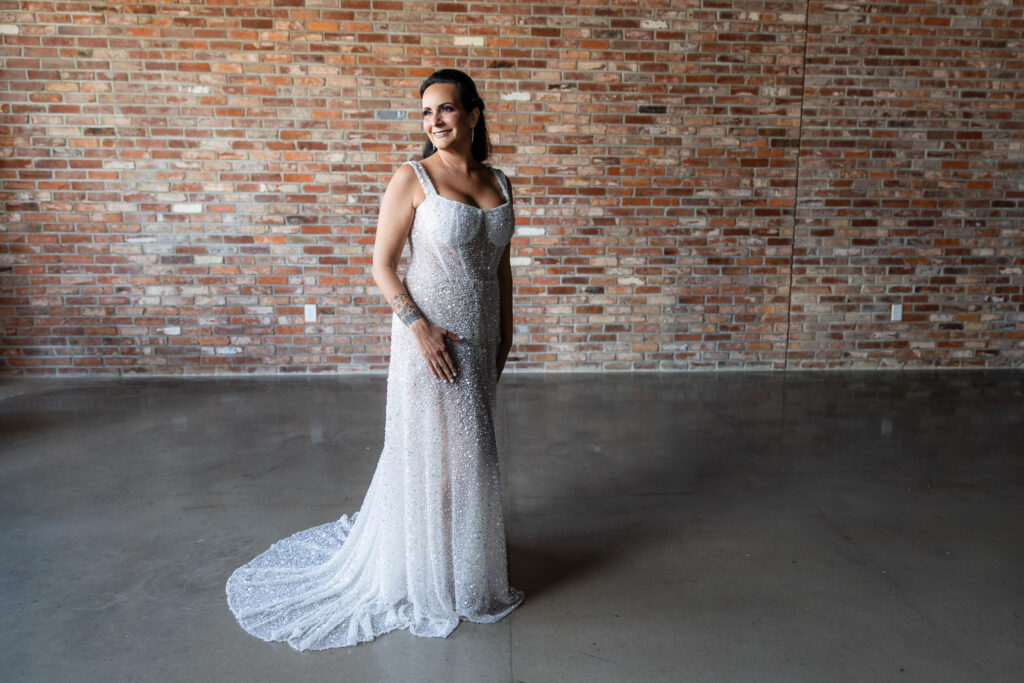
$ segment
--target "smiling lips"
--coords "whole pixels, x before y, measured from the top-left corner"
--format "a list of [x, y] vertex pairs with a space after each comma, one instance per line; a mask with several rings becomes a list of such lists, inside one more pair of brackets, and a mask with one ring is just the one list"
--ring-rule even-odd
[[446, 129], [448, 130], [436, 131], [433, 133], [434, 137], [444, 137], [451, 132], [451, 129]]

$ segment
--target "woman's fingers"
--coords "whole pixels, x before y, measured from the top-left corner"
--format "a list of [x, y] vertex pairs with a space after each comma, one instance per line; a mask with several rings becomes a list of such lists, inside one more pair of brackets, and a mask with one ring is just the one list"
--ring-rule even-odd
[[454, 340], [462, 340], [460, 336], [439, 327], [431, 326], [423, 337], [418, 339], [422, 353], [432, 375], [443, 381], [453, 381], [457, 375], [454, 363], [447, 349], [446, 338], [450, 338]]
[[448, 377], [446, 376], [443, 363], [437, 360], [432, 360], [428, 363], [432, 376], [443, 381], [447, 381]]
[[454, 366], [446, 350], [442, 350], [435, 358], [435, 366], [438, 370], [437, 374], [441, 380], [452, 381], [455, 376], [455, 371]]
[[435, 358], [436, 364], [435, 366], [438, 370], [437, 376], [444, 381], [454, 381], [457, 374], [453, 359], [449, 353], [445, 340], [450, 339], [458, 341], [462, 340], [461, 336], [443, 328], [437, 327], [437, 329], [440, 333], [439, 347]]

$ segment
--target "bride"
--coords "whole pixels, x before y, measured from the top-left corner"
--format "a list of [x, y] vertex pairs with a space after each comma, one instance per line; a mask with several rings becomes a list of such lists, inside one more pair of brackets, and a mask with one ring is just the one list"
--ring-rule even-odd
[[[500, 620], [522, 602], [524, 594], [508, 585], [506, 549], [494, 424], [496, 386], [512, 344], [512, 283], [508, 245], [515, 226], [511, 185], [502, 171], [483, 164], [490, 152], [482, 100], [471, 77], [451, 68], [432, 73], [420, 86], [425, 142], [423, 160], [402, 163], [389, 183], [382, 199], [373, 256], [373, 278], [393, 308], [384, 447], [359, 511], [284, 538], [232, 574], [226, 583], [227, 603], [244, 630], [266, 641], [286, 641], [298, 651], [354, 645], [404, 627], [417, 636], [447, 637], [463, 619], [486, 624]], [[411, 254], [404, 280], [397, 268], [406, 241]]]

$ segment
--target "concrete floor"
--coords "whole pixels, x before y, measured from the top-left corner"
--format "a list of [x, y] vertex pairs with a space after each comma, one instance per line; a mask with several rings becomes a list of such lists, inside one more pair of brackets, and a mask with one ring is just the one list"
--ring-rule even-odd
[[526, 603], [498, 625], [461, 624], [448, 639], [420, 639], [402, 630], [353, 648], [303, 653], [249, 636], [238, 627], [223, 598], [229, 572], [283, 536], [356, 510], [372, 477], [383, 436], [384, 376], [83, 380], [0, 380], [0, 566], [2, 570], [0, 670], [5, 681], [524, 681], [761, 681], [1021, 681], [1024, 664], [1024, 371], [773, 373], [506, 376], [501, 389], [505, 419], [501, 431], [512, 584], [527, 591]]

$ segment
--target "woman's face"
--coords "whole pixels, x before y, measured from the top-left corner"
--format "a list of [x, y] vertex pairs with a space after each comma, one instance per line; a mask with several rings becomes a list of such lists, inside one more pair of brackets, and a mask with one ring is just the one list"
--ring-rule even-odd
[[472, 130], [476, 124], [479, 116], [479, 111], [475, 108], [469, 114], [463, 109], [459, 98], [457, 86], [452, 83], [436, 83], [429, 86], [422, 95], [423, 119], [423, 129], [437, 150], [452, 149], [470, 145]]

